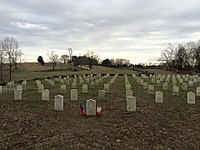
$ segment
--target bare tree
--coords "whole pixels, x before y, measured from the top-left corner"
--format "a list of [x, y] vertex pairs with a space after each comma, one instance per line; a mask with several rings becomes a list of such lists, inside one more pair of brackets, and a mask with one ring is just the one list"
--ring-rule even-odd
[[98, 64], [99, 60], [99, 56], [92, 51], [87, 51], [87, 54], [84, 56], [88, 57], [89, 61], [88, 65], [90, 70], [91, 70], [93, 65], [96, 64]]
[[196, 63], [194, 64], [196, 64], [198, 69], [200, 70], [200, 46], [197, 46], [197, 47], [193, 49], [193, 53], [195, 60]]
[[163, 50], [161, 54], [161, 59], [160, 57], [161, 60], [166, 62], [168, 66], [168, 67], [172, 67], [173, 66], [173, 62], [175, 55], [175, 50], [170, 43], [169, 44], [168, 48]]
[[3, 81], [3, 70], [4, 56], [4, 52], [0, 44], [0, 80], [1, 78], [0, 83], [4, 82]]
[[176, 65], [178, 69], [182, 70], [182, 69], [187, 67], [188, 65], [189, 67], [189, 60], [188, 62], [189, 58], [189, 54], [188, 56], [186, 48], [180, 45], [178, 47], [175, 55]]
[[2, 50], [5, 51], [6, 56], [7, 54], [9, 65], [9, 79], [11, 82], [12, 74], [12, 68], [13, 58], [16, 50], [17, 52], [18, 48], [18, 42], [15, 38], [11, 37], [6, 37], [2, 40], [1, 44]]
[[17, 65], [20, 60], [21, 63], [21, 57], [23, 54], [21, 49], [17, 50], [16, 50], [13, 55], [12, 60], [15, 67], [15, 71], [16, 70], [18, 69]]
[[54, 52], [56, 51], [52, 51], [48, 54], [47, 54], [49, 58], [49, 62], [52, 63], [52, 69], [55, 70], [56, 64], [59, 60], [58, 59], [58, 55]]

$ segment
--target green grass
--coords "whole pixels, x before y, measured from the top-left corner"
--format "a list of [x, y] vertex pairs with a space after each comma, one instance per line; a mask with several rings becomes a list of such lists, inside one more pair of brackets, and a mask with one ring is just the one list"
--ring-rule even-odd
[[26, 80], [34, 78], [44, 78], [54, 76], [58, 76], [65, 75], [63, 76], [74, 75], [91, 74], [108, 74], [106, 73], [115, 74], [130, 74], [137, 73], [137, 72], [129, 70], [118, 69], [105, 67], [97, 66], [95, 66], [93, 70], [83, 70], [75, 72], [67, 70], [68, 71], [48, 71], [42, 72], [44, 71], [39, 72], [29, 71], [25, 70], [13, 71], [12, 79], [15, 81], [20, 80]]

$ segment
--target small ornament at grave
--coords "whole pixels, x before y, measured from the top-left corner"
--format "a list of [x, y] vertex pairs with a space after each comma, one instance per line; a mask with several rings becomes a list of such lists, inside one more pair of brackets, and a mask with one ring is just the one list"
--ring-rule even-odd
[[[86, 116], [86, 110], [85, 105], [84, 107], [81, 103], [80, 105], [80, 112], [82, 116]], [[97, 106], [96, 109], [96, 116], [100, 115], [100, 114], [102, 110], [103, 109], [99, 106]]]

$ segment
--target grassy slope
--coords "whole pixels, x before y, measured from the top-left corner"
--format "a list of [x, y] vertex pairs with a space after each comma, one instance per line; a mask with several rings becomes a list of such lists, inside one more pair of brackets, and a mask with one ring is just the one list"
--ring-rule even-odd
[[[26, 65], [22, 66], [23, 69], [18, 70], [20, 71], [13, 71], [13, 80], [25, 80], [33, 78], [48, 77], [48, 76], [61, 75], [65, 75], [63, 76], [75, 74], [77, 75], [86, 74], [98, 74], [102, 73], [119, 74], [131, 74], [136, 73], [136, 72], [128, 70], [117, 69], [105, 67], [99, 66], [94, 66], [94, 69], [92, 70], [83, 70], [75, 72], [71, 71], [66, 67], [65, 68], [64, 66], [62, 71], [45, 71], [52, 68], [48, 66], [50, 65], [44, 66], [43, 65], [41, 70], [41, 66], [37, 64], [33, 64], [29, 65], [25, 64]], [[60, 69], [60, 67], [57, 68]]]

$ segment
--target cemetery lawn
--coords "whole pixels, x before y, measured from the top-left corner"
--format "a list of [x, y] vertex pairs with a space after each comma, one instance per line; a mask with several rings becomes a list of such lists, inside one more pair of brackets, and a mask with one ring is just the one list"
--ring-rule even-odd
[[[195, 106], [186, 104], [186, 92], [180, 91], [179, 96], [172, 96], [171, 90], [164, 92], [164, 104], [155, 104], [154, 95], [151, 95], [139, 85], [133, 77], [129, 76], [128, 78], [134, 94], [137, 98], [137, 111], [131, 113], [126, 111], [125, 88], [124, 76], [119, 76], [114, 83], [110, 87], [110, 93], [106, 95], [106, 100], [98, 100], [97, 90], [103, 89], [103, 85], [111, 80], [112, 77], [105, 78], [102, 83], [94, 89], [90, 89], [88, 94], [81, 94], [81, 86], [78, 87], [79, 93], [79, 101], [70, 101], [70, 86], [67, 87], [67, 93], [59, 93], [60, 83], [56, 83], [54, 87], [50, 87], [43, 81], [45, 88], [50, 89], [50, 101], [41, 101], [41, 94], [37, 93], [37, 88], [34, 81], [29, 81], [26, 88], [22, 94], [22, 100], [16, 101], [13, 100], [13, 90], [6, 88], [0, 96], [0, 149], [5, 150], [18, 149], [20, 150], [29, 149], [37, 150], [48, 149], [95, 150], [99, 149], [140, 150], [169, 150], [173, 149], [188, 150], [197, 150], [200, 146], [200, 99], [197, 97]], [[80, 103], [85, 104], [86, 100], [91, 98], [97, 100], [97, 105], [102, 107], [103, 111], [99, 117], [84, 117], [80, 115]], [[58, 112], [53, 110], [53, 102], [54, 96], [60, 94], [64, 96], [64, 111]], [[195, 87], [188, 90], [195, 92]], [[162, 89], [159, 87], [154, 87], [158, 90]]]

